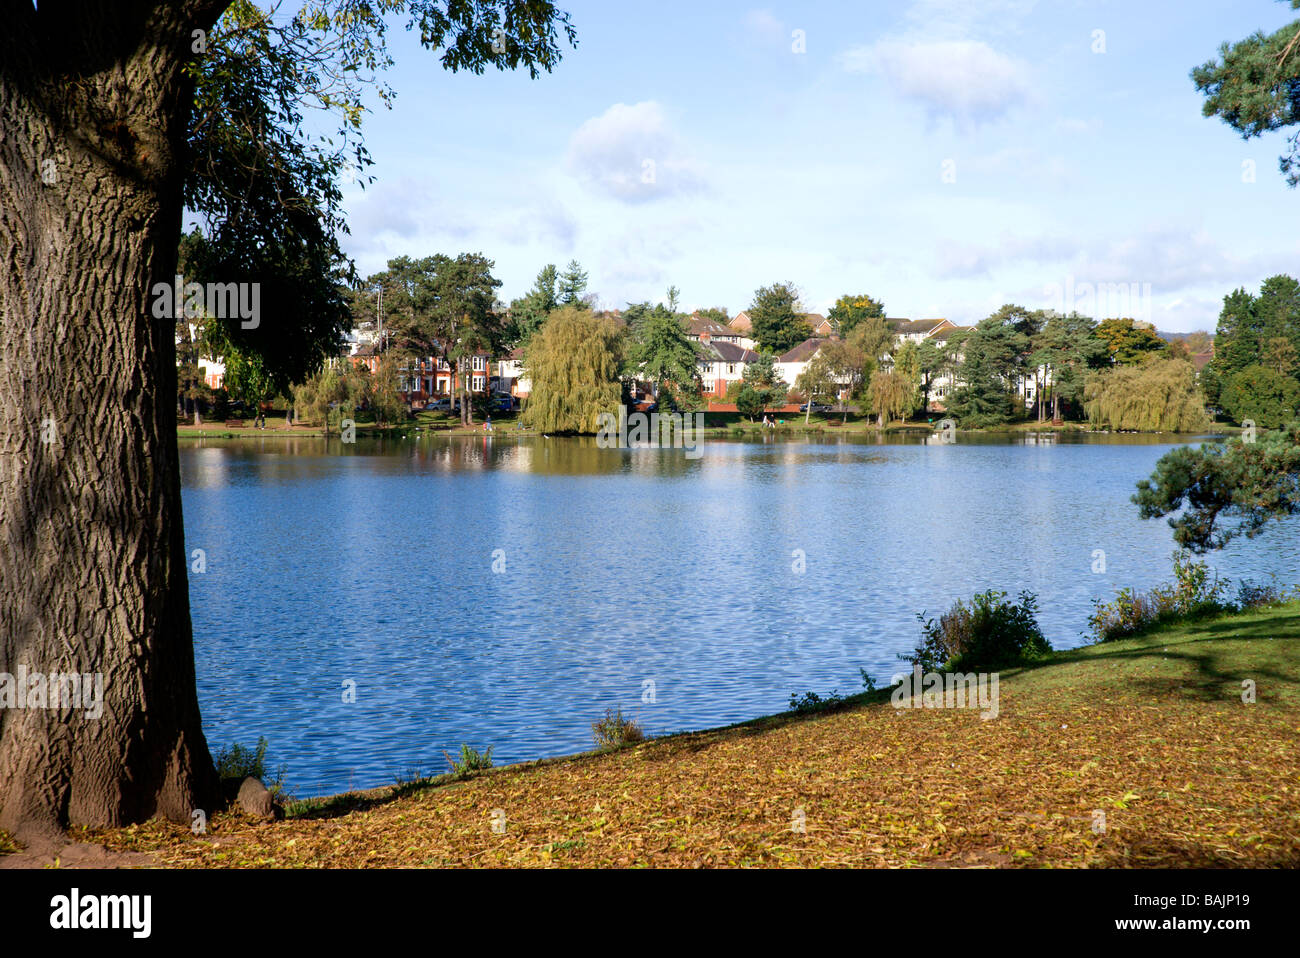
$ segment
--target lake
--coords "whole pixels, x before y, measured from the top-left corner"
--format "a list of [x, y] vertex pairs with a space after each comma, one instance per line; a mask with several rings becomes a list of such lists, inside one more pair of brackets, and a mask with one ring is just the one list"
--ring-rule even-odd
[[[444, 751], [491, 746], [497, 765], [592, 748], [591, 723], [612, 706], [636, 716], [649, 734], [716, 726], [786, 709], [792, 692], [858, 692], [863, 667], [883, 686], [921, 637], [916, 612], [939, 613], [957, 599], [988, 588], [1038, 593], [1044, 632], [1057, 649], [1081, 644], [1094, 597], [1110, 598], [1121, 585], [1148, 588], [1171, 578], [1172, 538], [1164, 520], [1141, 521], [1128, 497], [1170, 445], [1167, 437], [966, 437], [947, 445], [910, 440], [706, 442], [698, 459], [677, 450], [605, 450], [592, 439], [518, 439], [503, 432], [491, 438], [330, 441], [309, 438], [180, 442], [187, 550], [203, 549], [207, 572], [190, 576], [198, 687], [205, 731], [212, 749], [267, 736], [271, 765], [286, 764], [288, 786], [300, 797], [389, 784], [400, 774], [445, 772]], [[1210, 565], [1229, 578], [1300, 582], [1300, 538], [1293, 523], [1209, 557]], [[1105, 553], [1105, 573], [1093, 572], [1096, 549]]]

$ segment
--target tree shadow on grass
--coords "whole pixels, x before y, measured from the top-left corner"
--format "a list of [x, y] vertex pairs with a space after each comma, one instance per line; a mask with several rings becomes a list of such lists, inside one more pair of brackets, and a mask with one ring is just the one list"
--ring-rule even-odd
[[[1279, 687], [1300, 695], [1300, 613], [1260, 618], [1246, 618], [1230, 616], [1182, 625], [1196, 631], [1187, 635], [1166, 635], [1156, 632], [1130, 637], [1113, 643], [1103, 643], [1055, 653], [1050, 660], [1020, 664], [1005, 677], [1051, 670], [1067, 666], [1112, 662], [1136, 663], [1144, 659], [1177, 661], [1190, 665], [1190, 675], [1146, 677], [1129, 673], [1122, 679], [1124, 686], [1145, 691], [1145, 697], [1190, 697], [1205, 701], [1239, 701], [1242, 680], [1249, 678], [1264, 686], [1258, 693], [1261, 701], [1275, 701], [1273, 694]], [[1277, 640], [1279, 648], [1290, 650], [1297, 665], [1289, 671], [1254, 661], [1241, 662], [1224, 644], [1235, 640], [1256, 641], [1262, 639]], [[1150, 642], [1137, 648], [1120, 648], [1121, 642]]]
[[[1252, 620], [1228, 617], [1194, 624], [1195, 634], [1171, 636], [1151, 635], [1131, 637], [1124, 642], [1150, 640], [1150, 645], [1101, 651], [1106, 644], [1056, 652], [1047, 660], [1017, 664], [1001, 671], [1006, 679], [1078, 665], [1109, 662], [1134, 663], [1146, 659], [1177, 660], [1191, 666], [1191, 676], [1155, 678], [1134, 677], [1128, 670], [1120, 681], [1138, 697], [1155, 700], [1194, 698], [1203, 701], [1237, 702], [1241, 679], [1251, 678], [1261, 685], [1260, 701], [1272, 699], [1266, 679], [1300, 693], [1300, 673], [1250, 665], [1247, 671], [1226, 665], [1222, 659], [1230, 657], [1223, 649], [1195, 650], [1198, 644], [1280, 637], [1278, 642], [1300, 642], [1300, 613]], [[380, 807], [404, 797], [452, 787], [483, 776], [524, 774], [551, 764], [615, 757], [627, 751], [638, 751], [640, 761], [669, 763], [684, 753], [702, 752], [723, 742], [758, 736], [839, 713], [863, 711], [890, 701], [890, 688], [856, 694], [808, 712], [790, 711], [756, 718], [721, 728], [678, 732], [623, 749], [584, 752], [486, 770], [464, 778], [446, 775], [365, 792], [353, 792], [318, 800], [291, 815], [294, 820], [330, 819]], [[1220, 858], [1201, 857], [1209, 867], [1231, 865]], [[1279, 859], [1279, 866], [1290, 860]]]

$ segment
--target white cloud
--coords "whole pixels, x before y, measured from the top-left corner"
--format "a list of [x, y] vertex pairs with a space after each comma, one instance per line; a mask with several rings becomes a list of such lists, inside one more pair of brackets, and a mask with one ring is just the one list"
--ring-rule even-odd
[[922, 0], [914, 0], [906, 14], [906, 18], [914, 31], [931, 39], [963, 37], [978, 33], [984, 35], [999, 35], [1019, 32], [1021, 22], [1030, 15], [1037, 4], [1036, 0]]
[[1090, 240], [1068, 235], [1019, 237], [1004, 233], [995, 245], [963, 244], [945, 240], [936, 245], [941, 273], [960, 278], [990, 276], [996, 270], [1015, 266], [1055, 264], [1043, 283], [1126, 283], [1151, 284], [1156, 293], [1171, 294], [1187, 289], [1227, 287], [1255, 282], [1255, 278], [1285, 269], [1288, 262], [1294, 262], [1295, 252], [1262, 254], [1244, 253], [1224, 246], [1203, 230], [1197, 231], [1171, 226], [1158, 226], [1130, 235]]
[[880, 73], [901, 96], [921, 103], [933, 116], [946, 116], [963, 126], [995, 119], [1032, 98], [1032, 87], [1028, 67], [1022, 62], [1000, 53], [982, 41], [958, 40], [936, 42], [885, 40], [874, 44], [852, 48], [838, 56], [842, 68], [851, 73]]
[[1075, 117], [1061, 117], [1054, 122], [1054, 129], [1061, 133], [1072, 134], [1091, 134], [1100, 130], [1102, 126], [1102, 121], [1098, 119], [1087, 120]]
[[402, 177], [391, 181], [378, 181], [348, 200], [349, 224], [354, 235], [377, 239], [382, 236], [408, 240], [434, 229], [461, 239], [471, 231], [455, 220], [429, 187], [410, 177]]
[[520, 210], [514, 210], [493, 219], [492, 227], [508, 243], [523, 245], [535, 242], [545, 246], [556, 246], [567, 251], [574, 249], [578, 228], [573, 218], [565, 208], [553, 201]]
[[942, 240], [938, 243], [937, 250], [939, 271], [941, 275], [962, 278], [991, 276], [993, 270], [1008, 265], [1022, 263], [1062, 262], [1070, 259], [1078, 249], [1078, 241], [1063, 237], [1047, 237], [1025, 238], [1004, 234], [996, 246], [982, 246]]
[[762, 9], [755, 9], [747, 12], [742, 20], [746, 28], [763, 40], [772, 40], [783, 39], [787, 36], [784, 24], [769, 11]]
[[681, 217], [651, 225], [642, 223], [617, 235], [609, 236], [602, 244], [599, 268], [602, 279], [620, 286], [625, 294], [656, 299], [662, 294], [661, 286], [667, 282], [670, 267], [684, 255], [678, 237], [699, 233], [700, 225], [694, 218]]
[[626, 202], [639, 203], [695, 191], [702, 187], [702, 179], [681, 138], [672, 130], [660, 105], [652, 100], [631, 105], [615, 103], [603, 115], [586, 120], [570, 139], [567, 162], [569, 168], [587, 188]]

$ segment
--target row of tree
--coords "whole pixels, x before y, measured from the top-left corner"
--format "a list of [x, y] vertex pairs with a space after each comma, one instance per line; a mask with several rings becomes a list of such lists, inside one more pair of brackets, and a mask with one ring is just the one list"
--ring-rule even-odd
[[1239, 288], [1225, 298], [1216, 333], [1214, 358], [1202, 374], [1202, 384], [1209, 402], [1238, 422], [1251, 420], [1262, 426], [1276, 427], [1287, 423], [1300, 412], [1300, 282], [1285, 274], [1265, 279], [1257, 296]]
[[[794, 393], [811, 402], [854, 403], [883, 423], [929, 409], [937, 381], [949, 383], [945, 412], [967, 427], [988, 427], [1024, 419], [1087, 419], [1099, 428], [1188, 431], [1208, 426], [1207, 410], [1269, 426], [1288, 422], [1300, 408], [1300, 282], [1281, 274], [1265, 280], [1257, 296], [1241, 288], [1224, 298], [1213, 359], [1198, 377], [1190, 356], [1213, 348], [1204, 332], [1167, 342], [1148, 324], [1125, 318], [1102, 320], [1006, 304], [973, 327], [901, 345], [881, 301], [863, 293], [841, 296], [828, 315], [838, 335], [823, 341], [795, 384], [783, 382], [774, 358], [811, 335], [797, 288], [789, 282], [760, 287], [747, 310], [761, 359], [748, 365], [726, 397], [751, 419]], [[596, 366], [613, 365], [625, 399], [636, 381], [653, 383], [656, 397], [677, 409], [699, 407], [701, 346], [689, 336], [675, 286], [663, 303], [630, 303], [621, 315], [598, 312], [581, 263], [543, 267], [529, 291], [506, 306], [497, 299], [493, 262], [477, 252], [456, 256], [400, 257], [343, 294], [353, 326], [381, 329], [378, 370], [352, 384], [329, 363], [291, 388], [271, 373], [260, 352], [244, 349], [223, 324], [178, 322], [178, 400], [197, 414], [206, 390], [195, 362], [200, 354], [224, 356], [228, 393], [254, 406], [278, 394], [292, 398], [299, 416], [322, 418], [318, 396], [329, 395], [333, 403], [374, 409], [382, 420], [400, 419], [403, 410], [397, 386], [413, 359], [431, 356], [447, 361], [458, 374], [462, 422], [474, 422], [469, 370], [473, 355], [499, 356], [523, 346], [527, 372], [535, 384], [550, 360], [533, 342], [551, 319], [562, 312], [589, 313], [614, 332], [595, 336], [610, 351]], [[551, 418], [539, 407], [535, 422], [549, 431], [574, 428], [581, 417]], [[719, 307], [697, 311], [698, 316], [726, 324], [728, 311]], [[577, 332], [572, 317], [550, 342], [566, 341]], [[1032, 383], [1035, 408], [1027, 410], [1024, 396]]]

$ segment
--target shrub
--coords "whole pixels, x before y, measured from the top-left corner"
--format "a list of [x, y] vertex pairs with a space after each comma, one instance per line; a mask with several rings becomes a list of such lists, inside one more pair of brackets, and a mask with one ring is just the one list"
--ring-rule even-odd
[[1191, 562], [1189, 553], [1180, 550], [1173, 555], [1175, 578], [1174, 584], [1158, 586], [1145, 594], [1124, 587], [1109, 604], [1094, 599], [1094, 611], [1088, 620], [1094, 642], [1101, 642], [1132, 636], [1164, 623], [1201, 618], [1233, 610], [1233, 606], [1221, 600], [1229, 585], [1229, 579], [1211, 578], [1206, 562]]
[[269, 743], [265, 737], [260, 737], [254, 749], [249, 749], [235, 742], [228, 748], [220, 749], [213, 757], [219, 779], [223, 781], [240, 781], [251, 776], [261, 781], [273, 795], [278, 796], [284, 792], [284, 782], [288, 767], [281, 765], [273, 777], [268, 777], [265, 758]]
[[604, 717], [591, 725], [596, 744], [601, 748], [614, 749], [644, 741], [645, 737], [643, 730], [635, 720], [624, 716], [619, 709], [607, 709]]
[[418, 765], [409, 765], [404, 773], [400, 772], [395, 776], [394, 785], [399, 789], [410, 786], [421, 784], [428, 780], [427, 776], [423, 775], [421, 767]]
[[1300, 599], [1300, 586], [1294, 586], [1289, 589], [1280, 589], [1275, 580], [1267, 584], [1257, 585], [1248, 580], [1241, 583], [1238, 588], [1236, 603], [1236, 608], [1242, 611], [1276, 605], [1293, 600]]
[[812, 691], [807, 691], [801, 697], [796, 694], [792, 693], [790, 697], [790, 711], [800, 714], [806, 714], [826, 710], [842, 703], [845, 699], [836, 691], [824, 698]]
[[900, 655], [902, 659], [927, 671], [948, 670], [973, 670], [1040, 657], [1052, 650], [1036, 621], [1037, 599], [1032, 593], [1022, 590], [1016, 603], [1006, 601], [1006, 593], [990, 590], [974, 596], [969, 603], [959, 600], [935, 622], [922, 612], [916, 617], [922, 624], [924, 638], [911, 655]]
[[492, 768], [491, 754], [494, 747], [490, 746], [482, 753], [470, 746], [462, 743], [459, 759], [444, 751], [445, 756], [451, 768], [451, 774], [459, 778], [467, 778], [471, 773]]

